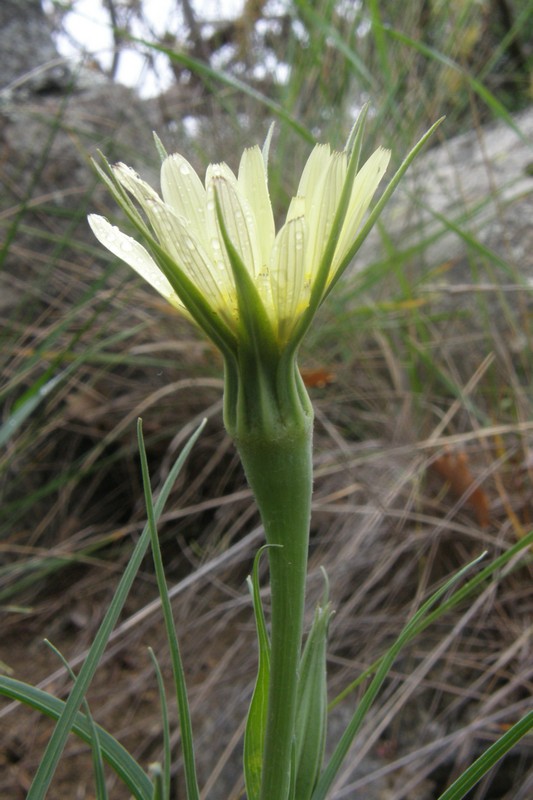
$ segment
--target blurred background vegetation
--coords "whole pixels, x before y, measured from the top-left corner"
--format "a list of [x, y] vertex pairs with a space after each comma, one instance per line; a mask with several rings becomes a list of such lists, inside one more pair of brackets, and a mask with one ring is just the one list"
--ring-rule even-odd
[[[182, 320], [92, 240], [85, 221], [90, 210], [120, 219], [90, 170], [89, 157], [99, 147], [109, 158], [126, 161], [157, 185], [157, 161], [150, 135], [155, 128], [168, 149], [180, 150], [202, 173], [208, 161], [225, 160], [235, 169], [243, 146], [262, 141], [272, 119], [277, 123], [270, 176], [273, 205], [281, 217], [314, 140], [342, 147], [359, 108], [370, 103], [366, 154], [380, 144], [391, 148], [396, 165], [433, 121], [446, 114], [427, 158], [373, 238], [356, 270], [328, 302], [302, 353], [302, 366], [317, 412], [313, 569], [326, 563], [339, 612], [333, 630], [332, 675], [369, 664], [417, 596], [481, 549], [497, 552], [528, 529], [532, 518], [531, 289], [533, 278], [531, 227], [533, 155], [527, 133], [533, 98], [533, 0], [355, 0], [248, 0], [234, 3], [199, 0], [6, 1], [0, 13], [4, 35], [4, 85], [0, 91], [2, 209], [0, 213], [1, 417], [0, 603], [5, 614], [3, 659], [8, 667], [34, 680], [26, 652], [44, 632], [76, 656], [89, 640], [145, 517], [136, 450], [134, 419], [142, 415], [156, 489], [191, 428], [205, 415], [210, 423], [176, 489], [161, 526], [171, 581], [212, 570], [208, 593], [194, 582], [178, 611], [200, 686], [209, 665], [225, 663], [216, 646], [211, 657], [198, 656], [199, 626], [211, 618], [211, 635], [241, 624], [243, 582], [258, 535], [244, 551], [238, 544], [258, 524], [253, 505], [221, 420], [221, 363], [215, 352]], [[531, 684], [531, 575], [520, 572], [503, 585], [492, 621], [471, 619], [432, 686], [421, 679], [420, 709], [430, 701], [443, 716], [431, 735], [437, 741], [468, 714], [490, 739], [500, 722], [489, 714], [525, 701]], [[399, 675], [432, 661], [441, 640], [459, 622], [454, 619], [399, 666]], [[528, 797], [528, 750], [513, 767], [519, 783], [497, 795], [492, 778], [481, 797]], [[156, 593], [148, 563], [130, 613], [141, 611]], [[506, 183], [492, 149], [501, 140], [505, 154], [521, 159]], [[254, 669], [248, 620], [243, 629], [241, 670]], [[454, 185], [448, 199], [423, 216], [428, 192], [437, 197]], [[382, 737], [399, 756], [397, 728], [383, 724]], [[437, 785], [438, 756], [416, 779]], [[483, 189], [470, 193], [474, 164], [484, 175]], [[50, 656], [42, 658], [39, 679], [56, 668]], [[146, 635], [148, 621], [131, 634], [133, 645]], [[24, 642], [26, 655], [16, 656], [13, 641]], [[497, 705], [486, 705], [495, 686], [500, 692]], [[127, 730], [142, 739], [143, 722]]]

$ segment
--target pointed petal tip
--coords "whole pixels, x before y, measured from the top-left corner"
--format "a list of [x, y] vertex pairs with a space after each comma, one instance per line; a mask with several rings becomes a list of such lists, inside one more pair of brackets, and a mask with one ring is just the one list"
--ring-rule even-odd
[[178, 167], [182, 175], [188, 175], [196, 172], [188, 160], [179, 153], [173, 153], [166, 156], [162, 163], [162, 168], [173, 168]]
[[99, 233], [113, 228], [113, 227], [105, 217], [101, 215], [93, 213], [87, 214], [87, 220], [90, 227], [94, 234], [99, 238]]
[[390, 149], [381, 146], [375, 151], [374, 155], [376, 159], [376, 167], [378, 172], [382, 174], [386, 171], [390, 161], [392, 153]]
[[114, 255], [126, 263], [142, 277], [172, 305], [177, 308], [183, 307], [177, 294], [152, 257], [144, 247], [134, 239], [123, 233], [118, 227], [111, 224], [105, 217], [95, 214], [89, 214], [88, 221], [90, 226], [98, 241]]
[[268, 161], [270, 148], [275, 127], [275, 122], [273, 121], [270, 125], [267, 134], [261, 151], [264, 163], [265, 171], [268, 169]]
[[373, 173], [379, 176], [379, 181], [381, 178], [386, 171], [391, 158], [391, 150], [381, 146], [372, 153], [358, 171], [357, 175], [370, 175]]

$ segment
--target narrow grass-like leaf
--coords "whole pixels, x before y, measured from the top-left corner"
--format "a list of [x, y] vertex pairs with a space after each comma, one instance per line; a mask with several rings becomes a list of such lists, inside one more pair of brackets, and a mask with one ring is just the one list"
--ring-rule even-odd
[[329, 706], [330, 710], [337, 705], [350, 693], [371, 676], [375, 676], [369, 688], [365, 693], [352, 720], [341, 738], [327, 767], [320, 779], [316, 789], [312, 796], [312, 800], [324, 800], [345, 756], [355, 737], [362, 721], [394, 660], [401, 648], [435, 621], [474, 593], [484, 584], [494, 579], [494, 575], [522, 552], [527, 550], [533, 543], [533, 530], [509, 549], [439, 604], [437, 608], [433, 608], [437, 600], [473, 566], [478, 563], [479, 559], [468, 565], [457, 573], [436, 593], [430, 597], [404, 629], [399, 638], [389, 650], [344, 690]]
[[505, 107], [488, 88], [452, 59], [420, 40], [411, 37], [386, 25], [382, 25], [382, 30], [389, 36], [409, 46], [429, 59], [437, 62], [461, 74], [472, 89], [495, 115], [505, 121], [525, 143], [529, 144], [527, 138], [517, 125]]
[[[24, 423], [39, 407], [61, 383], [98, 353], [103, 350], [119, 343], [138, 332], [143, 326], [137, 326], [127, 331], [120, 331], [105, 339], [97, 342], [84, 350], [81, 354], [73, 358], [70, 354], [77, 341], [86, 327], [91, 328], [89, 324], [81, 326], [73, 338], [68, 351], [60, 351], [45, 372], [37, 378], [15, 403], [11, 414], [0, 427], [0, 446], [7, 444]], [[62, 324], [45, 341], [28, 361], [18, 375], [20, 380], [43, 355], [63, 328]], [[70, 358], [72, 363], [55, 375], [56, 370], [62, 362]], [[0, 395], [0, 399], [9, 391], [5, 389]], [[4, 506], [4, 512], [9, 514], [9, 509]], [[80, 314], [80, 305], [76, 311]], [[0, 468], [4, 465], [0, 461]], [[16, 388], [16, 384], [10, 388]]]
[[[438, 608], [430, 612], [413, 627], [411, 633], [411, 639], [423, 632], [427, 627], [460, 603], [470, 597], [484, 584], [494, 579], [494, 575], [505, 566], [514, 558], [533, 544], [533, 530], [488, 565], [440, 604]], [[384, 654], [371, 665], [343, 690], [329, 705], [330, 710], [336, 706], [373, 674], [375, 674], [386, 654]]]
[[149, 648], [149, 654], [155, 669], [161, 708], [161, 713], [163, 740], [163, 767], [161, 771], [161, 796], [162, 800], [169, 800], [170, 796], [170, 779], [171, 757], [170, 732], [167, 701], [163, 677], [155, 654], [152, 648]]
[[[425, 210], [429, 212], [432, 216], [442, 224], [444, 228], [451, 231], [464, 241], [467, 246], [476, 252], [483, 258], [496, 265], [511, 279], [518, 279], [522, 278], [524, 287], [526, 284], [526, 276], [517, 275], [515, 270], [511, 268], [509, 262], [495, 251], [483, 243], [474, 235], [468, 232], [464, 216], [457, 222], [456, 222], [436, 210], [426, 206]], [[472, 216], [478, 208], [471, 208], [469, 216]], [[482, 203], [479, 208], [481, 210], [485, 207], [485, 203]]]
[[[54, 376], [54, 372], [66, 361], [70, 363], [68, 368], [70, 372], [75, 366], [90, 362], [91, 358], [106, 348], [117, 344], [134, 336], [146, 326], [142, 324], [136, 325], [126, 330], [120, 330], [84, 349], [83, 353], [77, 356], [73, 355], [74, 348], [82, 333], [90, 330], [96, 323], [96, 314], [93, 319], [76, 332], [67, 348], [62, 348], [54, 351], [54, 342], [67, 329], [68, 325], [58, 325], [33, 352], [31, 356], [27, 359], [14, 377], [1, 388], [0, 395], [0, 401], [5, 399], [16, 387], [25, 383], [27, 376], [31, 374], [32, 370], [44, 360], [48, 361], [50, 353], [56, 353], [54, 359], [45, 372], [41, 374], [31, 387], [25, 390], [21, 397], [16, 401], [14, 411], [21, 407], [41, 388]], [[75, 310], [68, 318], [69, 324], [82, 315], [85, 304], [78, 304]], [[108, 357], [113, 358], [113, 354]]]
[[[148, 776], [125, 748], [103, 728], [97, 725], [98, 737], [104, 759], [126, 786], [135, 800], [151, 800], [152, 794], [152, 785]], [[7, 676], [0, 675], [0, 695], [22, 703], [57, 721], [63, 713], [66, 703], [47, 692]], [[78, 711], [74, 716], [70, 731], [90, 746], [93, 739], [93, 732], [87, 717]]]
[[214, 82], [221, 83], [234, 89], [238, 92], [255, 100], [270, 111], [277, 117], [285, 122], [306, 142], [314, 144], [315, 140], [312, 134], [292, 116], [278, 103], [251, 86], [226, 72], [214, 69], [202, 61], [189, 55], [183, 51], [175, 51], [156, 43], [130, 36], [131, 40], [148, 48], [165, 54], [171, 61], [185, 67], [208, 83]]
[[509, 729], [474, 762], [470, 767], [465, 770], [443, 794], [439, 796], [438, 800], [461, 800], [471, 788], [475, 786], [488, 771], [519, 741], [533, 728], [533, 711], [531, 711]]
[[[80, 706], [91, 682], [107, 643], [125, 602], [150, 543], [150, 527], [147, 523], [137, 543], [107, 612], [97, 633], [71, 693], [66, 703], [34, 777], [27, 796], [27, 800], [44, 800]], [[173, 485], [189, 453], [204, 427], [204, 421], [188, 440], [164, 483], [155, 506], [154, 513], [156, 520], [160, 515]]]
[[344, 56], [346, 60], [351, 66], [353, 75], [357, 77], [362, 85], [377, 90], [377, 82], [376, 77], [368, 67], [364, 60], [358, 56], [356, 51], [346, 43], [343, 33], [338, 30], [330, 23], [325, 20], [321, 9], [314, 8], [314, 2], [308, 2], [308, 0], [294, 0], [299, 13], [308, 23], [312, 23], [312, 27], [316, 30], [320, 32], [323, 38], [334, 45], [336, 50]]
[[18, 204], [18, 210], [0, 245], [0, 269], [2, 269], [12, 243], [15, 239], [28, 208], [29, 204], [43, 174], [49, 165], [51, 153], [56, 139], [61, 133], [65, 114], [70, 98], [70, 93], [66, 92], [63, 96], [58, 111], [52, 118], [47, 138], [42, 147], [39, 147], [39, 156], [32, 161], [31, 176], [24, 193]]
[[199, 792], [195, 764], [192, 727], [183, 666], [173, 616], [172, 607], [167, 587], [156, 524], [157, 515], [153, 504], [147, 458], [142, 433], [142, 422], [139, 418], [137, 428], [144, 492], [148, 521], [148, 527], [157, 583], [160, 596], [165, 628], [170, 650], [172, 668], [178, 706], [183, 754], [187, 800], [199, 800]]
[[295, 729], [295, 799], [300, 800], [310, 800], [322, 766], [327, 732], [327, 687], [326, 666], [327, 642], [329, 623], [333, 613], [328, 598], [328, 589], [326, 588], [323, 599], [316, 609], [312, 626], [307, 639], [301, 660], [298, 689], [298, 696]]
[[266, 626], [260, 593], [259, 574], [259, 562], [262, 554], [268, 546], [263, 546], [257, 553], [254, 559], [252, 574], [247, 580], [248, 585], [252, 598], [258, 643], [258, 670], [254, 689], [248, 713], [244, 739], [244, 753], [243, 758], [245, 783], [248, 800], [257, 800], [260, 793], [262, 763], [267, 716], [269, 683], [270, 675], [270, 644]]
[[373, 42], [379, 62], [381, 76], [385, 86], [394, 86], [394, 81], [389, 60], [389, 48], [386, 41], [385, 30], [381, 17], [379, 0], [369, 0], [368, 4], [373, 37]]
[[17, 408], [13, 412], [0, 427], [0, 447], [6, 445], [20, 427], [33, 412], [69, 374], [72, 370], [67, 369], [56, 375], [49, 380], [43, 385], [36, 388], [34, 392]]
[[[91, 743], [93, 770], [95, 777], [95, 784], [96, 800], [108, 800], [103, 763], [103, 758], [100, 740], [97, 728], [91, 714], [88, 702], [84, 698], [83, 706], [91, 731], [92, 738]], [[45, 642], [57, 656], [75, 683], [76, 677], [67, 660], [63, 655], [49, 640], [45, 639]]]
[[[0, 392], [0, 400], [3, 400], [19, 386], [25, 386], [22, 394], [13, 405], [13, 415], [54, 377], [65, 361], [72, 361], [68, 368], [72, 369], [75, 363], [83, 363], [87, 360], [88, 354], [96, 352], [104, 347], [110, 341], [98, 342], [89, 348], [84, 349], [84, 355], [73, 357], [75, 347], [87, 331], [93, 329], [98, 318], [99, 310], [95, 310], [84, 324], [80, 325], [79, 320], [83, 315], [83, 311], [89, 309], [94, 300], [94, 295], [107, 280], [113, 270], [109, 269], [87, 290], [74, 309], [64, 314], [59, 322], [40, 342], [29, 357], [19, 367], [14, 375], [2, 385]], [[47, 368], [31, 386], [27, 387], [28, 377], [36, 366], [40, 368], [43, 361], [49, 364]], [[68, 334], [72, 322], [76, 322], [75, 330], [67, 347], [57, 344], [63, 334]], [[129, 334], [121, 330], [118, 336], [123, 338]], [[50, 353], [55, 353], [51, 360]], [[109, 338], [114, 339], [117, 334]], [[137, 330], [143, 327], [138, 325]]]
[[109, 800], [105, 778], [102, 749], [99, 735], [93, 719], [89, 712], [88, 704], [86, 706], [86, 711], [89, 722], [91, 726], [92, 742], [91, 741], [92, 753], [93, 772], [95, 777], [95, 786], [96, 800]]
[[413, 636], [413, 632], [435, 606], [444, 594], [448, 592], [461, 578], [477, 564], [483, 556], [481, 556], [461, 569], [455, 574], [426, 601], [404, 628], [392, 646], [380, 661], [374, 677], [360, 701], [356, 710], [334, 751], [312, 794], [312, 800], [324, 800], [362, 724], [393, 664], [400, 651]]
[[411, 363], [416, 363], [417, 358], [427, 369], [429, 374], [433, 375], [435, 379], [442, 383], [453, 396], [460, 399], [465, 409], [476, 419], [482, 424], [489, 426], [491, 422], [490, 418], [483, 410], [476, 406], [475, 402], [467, 395], [460, 383], [455, 381], [452, 376], [448, 375], [442, 366], [437, 363], [423, 343], [419, 344], [411, 338], [408, 341]]
[[163, 771], [159, 763], [153, 763], [150, 768], [150, 772], [152, 776], [153, 784], [153, 789], [152, 800], [166, 800], [168, 795], [165, 795]]

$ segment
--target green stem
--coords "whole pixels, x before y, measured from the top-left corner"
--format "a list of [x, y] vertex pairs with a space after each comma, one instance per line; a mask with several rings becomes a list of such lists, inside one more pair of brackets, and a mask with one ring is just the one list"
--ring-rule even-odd
[[271, 595], [271, 651], [268, 713], [262, 771], [260, 800], [288, 800], [291, 781], [291, 765], [296, 709], [296, 700], [302, 636], [312, 484], [312, 413], [307, 409], [284, 425], [278, 426], [272, 431], [250, 432], [249, 436], [237, 436], [236, 441], [249, 483], [255, 495], [263, 521], [267, 543], [276, 546], [269, 548]]

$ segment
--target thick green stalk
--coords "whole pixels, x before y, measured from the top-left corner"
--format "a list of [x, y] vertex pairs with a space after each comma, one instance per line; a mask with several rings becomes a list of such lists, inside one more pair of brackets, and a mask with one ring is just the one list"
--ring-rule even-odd
[[263, 521], [267, 543], [274, 546], [269, 548], [271, 595], [271, 652], [268, 714], [263, 761], [260, 800], [285, 800], [289, 796], [299, 666], [301, 651], [312, 484], [312, 413], [300, 413], [292, 420], [272, 431], [254, 432], [249, 436], [239, 436], [236, 441], [249, 483], [255, 495]]

